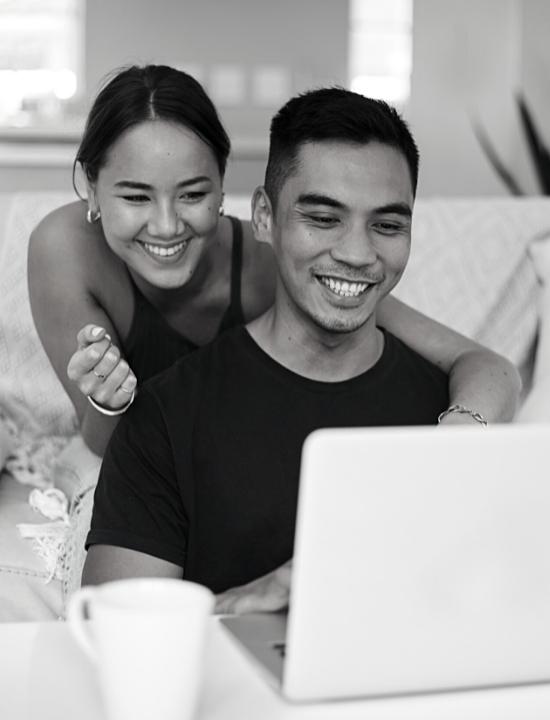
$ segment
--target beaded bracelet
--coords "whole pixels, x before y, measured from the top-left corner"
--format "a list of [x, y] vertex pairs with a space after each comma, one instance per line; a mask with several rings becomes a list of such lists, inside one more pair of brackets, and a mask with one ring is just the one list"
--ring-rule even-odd
[[115, 410], [102, 406], [89, 395], [86, 396], [91, 405], [99, 412], [104, 415], [109, 416], [118, 416], [124, 414], [132, 404], [135, 398], [135, 390], [134, 388], [128, 402], [120, 408]]
[[485, 418], [478, 412], [472, 410], [462, 405], [458, 404], [454, 404], [439, 414], [438, 419], [438, 423], [440, 423], [444, 417], [452, 413], [466, 414], [470, 416], [477, 422], [486, 428], [488, 424]]

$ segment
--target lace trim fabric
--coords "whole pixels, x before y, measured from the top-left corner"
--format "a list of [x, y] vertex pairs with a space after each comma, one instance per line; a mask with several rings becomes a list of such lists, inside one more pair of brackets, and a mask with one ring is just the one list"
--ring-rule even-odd
[[65, 494], [61, 490], [54, 488], [44, 490], [36, 489], [32, 490], [29, 496], [29, 503], [34, 510], [52, 521], [48, 523], [17, 524], [21, 537], [32, 540], [34, 549], [40, 558], [44, 561], [48, 575], [46, 583], [54, 579], [64, 580], [61, 561], [71, 526], [68, 510], [68, 500]]
[[53, 487], [54, 468], [61, 452], [67, 445], [71, 438], [63, 436], [36, 436], [37, 428], [29, 413], [20, 405], [11, 400], [9, 410], [5, 407], [0, 408], [0, 430], [3, 468], [17, 481], [33, 488], [29, 495], [29, 504], [36, 513], [51, 522], [19, 523], [17, 527], [22, 538], [29, 540], [35, 553], [43, 560], [48, 574], [45, 583], [51, 582], [54, 578], [63, 581], [66, 564], [63, 558], [71, 527], [69, 512], [69, 501], [62, 490]]
[[77, 494], [73, 501], [70, 513], [70, 532], [66, 534], [65, 542], [58, 556], [57, 569], [62, 583], [63, 603], [65, 611], [69, 597], [80, 587], [82, 571], [86, 555], [85, 541], [90, 525], [93, 506], [93, 500], [95, 484], [92, 484]]

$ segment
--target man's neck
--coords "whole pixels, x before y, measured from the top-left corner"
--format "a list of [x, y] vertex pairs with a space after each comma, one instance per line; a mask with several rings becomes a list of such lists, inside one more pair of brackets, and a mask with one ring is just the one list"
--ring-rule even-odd
[[289, 323], [282, 313], [278, 313], [275, 306], [261, 316], [247, 325], [248, 331], [257, 344], [278, 363], [295, 373], [307, 378], [324, 382], [334, 382], [343, 381], [357, 376], [373, 367], [382, 355], [384, 344], [383, 334], [376, 326], [374, 314], [359, 330], [347, 333], [323, 330], [310, 322], [301, 324]]

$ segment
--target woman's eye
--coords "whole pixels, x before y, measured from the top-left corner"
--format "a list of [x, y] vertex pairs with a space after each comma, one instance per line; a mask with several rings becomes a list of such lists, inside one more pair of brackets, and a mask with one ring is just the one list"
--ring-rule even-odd
[[132, 203], [141, 203], [145, 202], [149, 200], [148, 196], [141, 194], [137, 194], [135, 195], [128, 195], [122, 196], [124, 200], [125, 200]]
[[184, 201], [191, 202], [196, 202], [201, 200], [207, 195], [206, 191], [195, 191], [191, 192], [187, 192], [180, 195], [180, 199]]

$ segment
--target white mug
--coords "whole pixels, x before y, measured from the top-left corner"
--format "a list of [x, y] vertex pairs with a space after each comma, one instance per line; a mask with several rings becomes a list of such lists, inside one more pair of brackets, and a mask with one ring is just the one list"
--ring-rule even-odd
[[71, 596], [66, 619], [78, 643], [97, 665], [104, 702], [109, 720], [190, 720], [195, 710], [201, 682], [207, 623], [214, 606], [214, 596], [207, 588], [191, 582], [174, 579], [144, 578], [116, 581], [97, 586], [86, 586]]

